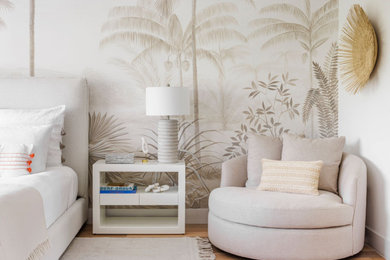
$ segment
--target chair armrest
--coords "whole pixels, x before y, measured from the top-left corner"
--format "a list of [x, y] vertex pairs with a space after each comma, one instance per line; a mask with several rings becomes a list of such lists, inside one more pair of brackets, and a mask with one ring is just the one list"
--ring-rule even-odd
[[367, 180], [367, 169], [365, 164], [361, 158], [351, 154], [344, 153], [340, 169], [338, 186], [339, 188], [339, 194], [342, 198], [344, 203], [352, 206], [354, 210], [353, 214], [352, 229], [353, 236], [352, 247], [352, 253], [355, 254], [359, 252], [363, 248], [364, 244], [365, 231], [366, 209]]
[[367, 182], [367, 169], [365, 164], [362, 159], [357, 156], [347, 153], [343, 153], [342, 161], [341, 163], [338, 182], [339, 194], [342, 198], [344, 203], [356, 207], [358, 203], [366, 202]]
[[247, 157], [246, 155], [244, 156], [240, 156], [229, 160], [222, 163], [221, 182], [220, 186], [223, 187], [229, 186], [244, 187], [247, 179]]

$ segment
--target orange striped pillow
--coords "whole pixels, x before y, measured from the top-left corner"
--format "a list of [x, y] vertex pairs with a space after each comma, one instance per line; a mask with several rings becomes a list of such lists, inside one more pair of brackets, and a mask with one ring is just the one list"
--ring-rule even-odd
[[259, 190], [295, 193], [317, 195], [319, 194], [318, 189], [320, 172], [323, 164], [323, 161], [280, 161], [264, 159], [262, 161], [262, 173], [260, 185], [258, 187]]
[[28, 145], [24, 144], [0, 144], [0, 177], [11, 177], [23, 175], [31, 173], [31, 164], [33, 159], [35, 155], [32, 152], [33, 146], [32, 144]]

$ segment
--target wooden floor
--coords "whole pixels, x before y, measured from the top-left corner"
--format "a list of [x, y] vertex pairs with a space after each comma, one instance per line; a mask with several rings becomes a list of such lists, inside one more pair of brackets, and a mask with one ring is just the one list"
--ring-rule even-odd
[[[184, 236], [193, 237], [208, 237], [207, 230], [207, 225], [186, 225], [186, 235], [92, 235], [92, 225], [85, 225], [78, 234], [77, 237], [180, 237]], [[364, 250], [357, 255], [353, 257], [347, 259], [370, 260], [385, 260], [379, 255], [378, 255], [374, 249], [367, 245], [362, 249]], [[217, 260], [238, 259], [246, 259], [229, 254], [218, 249], [214, 247], [214, 251]]]

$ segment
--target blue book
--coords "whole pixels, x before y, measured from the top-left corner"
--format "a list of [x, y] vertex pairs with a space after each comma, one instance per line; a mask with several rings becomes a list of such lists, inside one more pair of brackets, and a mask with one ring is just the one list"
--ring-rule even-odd
[[135, 187], [134, 183], [104, 183], [106, 184], [102, 184], [101, 188], [100, 186], [100, 191], [130, 191], [134, 189]]
[[103, 194], [127, 194], [136, 193], [137, 189], [136, 185], [133, 190], [100, 190], [100, 193]]

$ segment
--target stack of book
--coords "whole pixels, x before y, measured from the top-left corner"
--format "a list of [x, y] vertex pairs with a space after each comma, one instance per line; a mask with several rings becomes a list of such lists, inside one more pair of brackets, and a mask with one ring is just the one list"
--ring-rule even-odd
[[134, 153], [110, 153], [105, 155], [105, 163], [108, 164], [133, 164], [134, 162]]
[[100, 188], [100, 193], [136, 193], [137, 189], [137, 186], [132, 183], [105, 183], [107, 184], [103, 184]]

